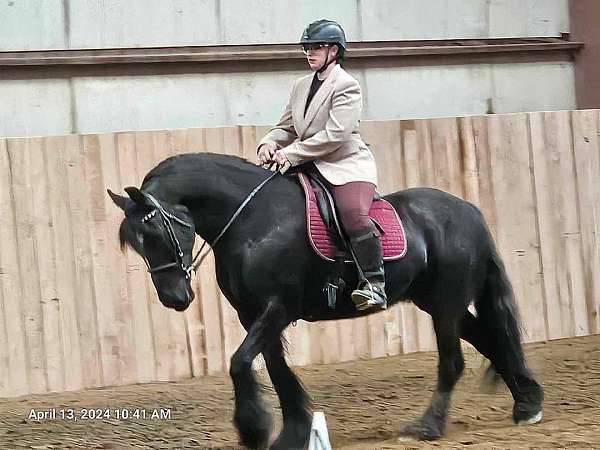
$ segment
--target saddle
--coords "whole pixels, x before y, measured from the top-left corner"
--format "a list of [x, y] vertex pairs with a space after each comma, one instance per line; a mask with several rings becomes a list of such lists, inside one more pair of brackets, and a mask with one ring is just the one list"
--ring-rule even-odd
[[[308, 238], [314, 251], [324, 260], [333, 262], [342, 260], [346, 263], [355, 263], [347, 249], [346, 239], [343, 231], [340, 226], [332, 196], [323, 182], [313, 175], [309, 173], [298, 172], [298, 177], [305, 194], [305, 200]], [[405, 232], [400, 218], [390, 203], [376, 195], [369, 213], [371, 219], [380, 232], [384, 261], [398, 260], [405, 256], [407, 249]]]

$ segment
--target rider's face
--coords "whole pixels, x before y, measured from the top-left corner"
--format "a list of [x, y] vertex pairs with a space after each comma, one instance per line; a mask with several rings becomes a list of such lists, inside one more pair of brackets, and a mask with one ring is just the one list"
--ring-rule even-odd
[[328, 57], [330, 61], [336, 57], [337, 53], [337, 45], [321, 44], [307, 44], [303, 46], [304, 52], [306, 54], [307, 60], [311, 70], [315, 71], [321, 68], [325, 64]]

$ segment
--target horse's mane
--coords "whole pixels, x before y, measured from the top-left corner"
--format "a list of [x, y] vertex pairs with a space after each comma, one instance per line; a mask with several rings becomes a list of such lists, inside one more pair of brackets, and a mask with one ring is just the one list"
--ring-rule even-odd
[[189, 153], [172, 156], [164, 160], [148, 172], [143, 181], [142, 186], [146, 185], [153, 179], [176, 174], [176, 175], [193, 174], [197, 175], [199, 171], [212, 171], [214, 167], [221, 166], [235, 167], [245, 172], [255, 174], [260, 174], [265, 172], [265, 170], [244, 158], [238, 156], [204, 152], [199, 153]]
[[142, 247], [137, 235], [130, 222], [126, 216], [122, 221], [119, 228], [119, 239], [121, 251], [124, 251], [127, 246], [133, 249], [137, 253], [142, 256], [144, 256]]
[[[198, 177], [200, 173], [213, 173], [215, 168], [220, 167], [237, 168], [236, 176], [246, 173], [253, 177], [265, 173], [265, 169], [260, 167], [249, 161], [241, 157], [230, 155], [202, 152], [204, 153], [189, 153], [172, 156], [162, 161], [147, 173], [142, 183], [142, 188], [147, 187], [160, 178], [175, 176], [179, 177], [184, 176]], [[143, 248], [139, 239], [139, 236], [128, 218], [126, 216], [121, 223], [119, 231], [119, 237], [120, 245], [122, 250], [127, 246], [131, 247], [134, 251], [143, 256]]]

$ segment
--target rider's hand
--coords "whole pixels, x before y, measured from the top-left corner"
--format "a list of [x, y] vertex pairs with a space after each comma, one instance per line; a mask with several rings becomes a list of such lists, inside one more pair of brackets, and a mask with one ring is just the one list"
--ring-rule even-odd
[[270, 143], [265, 143], [260, 146], [257, 153], [257, 158], [260, 165], [264, 165], [273, 161], [273, 156], [277, 150], [276, 144], [268, 142]]
[[277, 150], [271, 159], [275, 162], [280, 166], [282, 166], [288, 162], [288, 160], [285, 154], [282, 150]]

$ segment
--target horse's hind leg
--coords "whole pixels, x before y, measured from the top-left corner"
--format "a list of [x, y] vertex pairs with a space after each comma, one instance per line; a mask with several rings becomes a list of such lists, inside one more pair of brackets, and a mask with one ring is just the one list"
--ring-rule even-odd
[[412, 435], [420, 439], [432, 440], [438, 438], [443, 434], [449, 408], [452, 391], [464, 368], [464, 361], [460, 344], [458, 325], [458, 321], [450, 317], [445, 317], [440, 314], [434, 314], [433, 319], [438, 349], [438, 380], [436, 389], [429, 407], [420, 419], [404, 428], [403, 433]]
[[271, 446], [271, 450], [302, 449], [309, 438], [311, 425], [311, 416], [307, 409], [308, 396], [300, 382], [285, 361], [283, 345], [280, 338], [269, 343], [263, 352], [269, 375], [280, 400], [283, 418], [283, 428], [279, 436]]
[[262, 314], [249, 328], [247, 336], [231, 358], [230, 374], [233, 382], [235, 394], [235, 407], [234, 422], [238, 430], [242, 444], [253, 449], [262, 448], [267, 445], [271, 429], [271, 418], [260, 399], [258, 386], [252, 370], [252, 363], [256, 356], [263, 351], [269, 342], [279, 338], [282, 331], [288, 324], [285, 319], [285, 310], [275, 302], [270, 302]]
[[494, 367], [506, 383], [515, 401], [513, 409], [513, 420], [517, 423], [534, 423], [541, 420], [541, 412], [543, 397], [543, 391], [540, 385], [534, 379], [525, 362], [521, 344], [512, 337], [507, 334], [505, 330], [500, 330], [493, 325], [485, 322], [493, 320], [485, 315], [476, 318], [468, 311], [461, 323], [462, 337], [470, 343], [484, 356], [491, 361]]

